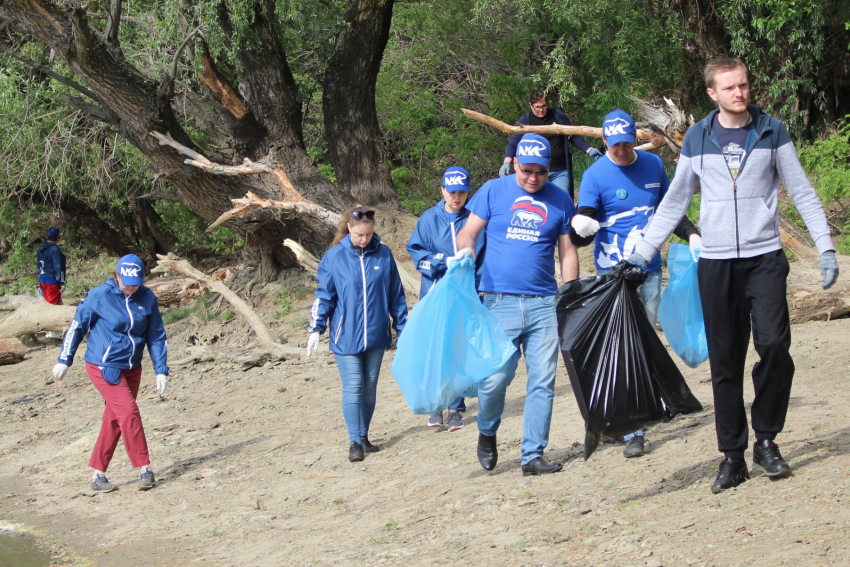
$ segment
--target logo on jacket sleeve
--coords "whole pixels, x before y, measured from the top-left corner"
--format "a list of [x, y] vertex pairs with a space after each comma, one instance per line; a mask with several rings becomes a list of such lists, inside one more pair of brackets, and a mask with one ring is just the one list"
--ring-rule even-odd
[[537, 242], [540, 234], [539, 229], [546, 224], [548, 217], [548, 209], [547, 205], [528, 196], [524, 196], [517, 198], [511, 208], [513, 213], [506, 237], [509, 239], [514, 239]]

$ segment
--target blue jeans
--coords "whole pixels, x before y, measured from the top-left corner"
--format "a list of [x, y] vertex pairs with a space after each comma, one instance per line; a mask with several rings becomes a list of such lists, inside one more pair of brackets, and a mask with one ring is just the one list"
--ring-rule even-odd
[[572, 196], [569, 185], [570, 175], [570, 171], [566, 168], [554, 168], [549, 171], [548, 177], [548, 181], [554, 184]]
[[460, 396], [454, 400], [448, 407], [449, 411], [450, 410], [461, 412], [465, 412], [466, 410], [465, 400], [463, 396]]
[[484, 294], [483, 303], [491, 312], [517, 348], [516, 352], [500, 370], [480, 383], [478, 392], [479, 410], [477, 420], [480, 433], [489, 436], [496, 435], [504, 408], [507, 388], [514, 378], [520, 355], [520, 347], [525, 355], [527, 374], [526, 396], [523, 417], [522, 464], [526, 464], [535, 458], [541, 456], [548, 443], [554, 395], [554, 389], [559, 342], [556, 314], [556, 296], [518, 296], [498, 294]]
[[[648, 273], [647, 279], [638, 290], [638, 296], [644, 306], [647, 317], [654, 329], [656, 325], [658, 309], [660, 301], [662, 278], [661, 270]], [[644, 437], [644, 430], [640, 429], [633, 433], [622, 437], [626, 443], [634, 437]], [[607, 274], [610, 270], [597, 269], [597, 274], [602, 275]]]
[[360, 353], [352, 355], [343, 355], [335, 354], [336, 360], [342, 383], [342, 410], [349, 436], [350, 442], [362, 443], [367, 436], [376, 403], [376, 390], [381, 364], [385, 349], [383, 347], [368, 349]]

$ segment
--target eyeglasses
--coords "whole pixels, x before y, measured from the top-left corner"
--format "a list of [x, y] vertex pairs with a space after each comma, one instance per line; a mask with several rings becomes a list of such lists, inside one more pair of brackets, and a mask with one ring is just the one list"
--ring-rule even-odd
[[548, 103], [544, 103], [536, 105], [531, 105], [532, 110], [539, 110], [537, 111], [543, 110], [548, 108]]
[[359, 221], [363, 220], [364, 218], [370, 220], [374, 220], [375, 215], [375, 211], [373, 210], [362, 211], [358, 210], [353, 210], [351, 213], [351, 217], [356, 220]]
[[536, 176], [543, 177], [548, 175], [549, 171], [548, 169], [543, 169], [535, 170], [527, 169], [520, 167], [519, 169], [524, 175], [529, 176]]

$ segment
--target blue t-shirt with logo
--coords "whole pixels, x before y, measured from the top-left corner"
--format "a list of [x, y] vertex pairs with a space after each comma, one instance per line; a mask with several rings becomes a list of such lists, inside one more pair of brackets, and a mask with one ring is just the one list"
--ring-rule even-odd
[[[594, 257], [597, 269], [609, 269], [632, 254], [637, 243], [643, 239], [646, 230], [669, 187], [670, 182], [660, 157], [636, 149], [637, 158], [631, 165], [621, 166], [613, 162], [608, 155], [594, 163], [583, 175], [579, 196], [579, 207], [591, 207], [596, 209], [600, 228], [595, 237]], [[661, 270], [661, 257], [657, 254], [650, 260], [647, 271], [652, 272]]]
[[479, 289], [483, 292], [534, 295], [553, 295], [558, 292], [555, 276], [555, 250], [559, 236], [569, 234], [569, 223], [575, 212], [575, 207], [568, 193], [548, 181], [535, 193], [527, 192], [517, 184], [516, 175], [508, 175], [487, 182], [479, 189], [467, 207], [473, 213], [487, 222], [486, 231], [487, 250], [481, 270], [481, 278]]

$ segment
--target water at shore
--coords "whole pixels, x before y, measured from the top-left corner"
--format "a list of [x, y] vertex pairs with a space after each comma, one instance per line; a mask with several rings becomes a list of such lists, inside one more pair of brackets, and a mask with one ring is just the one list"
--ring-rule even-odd
[[0, 528], [0, 567], [46, 567], [50, 565], [50, 555], [42, 550], [36, 547], [31, 536]]

